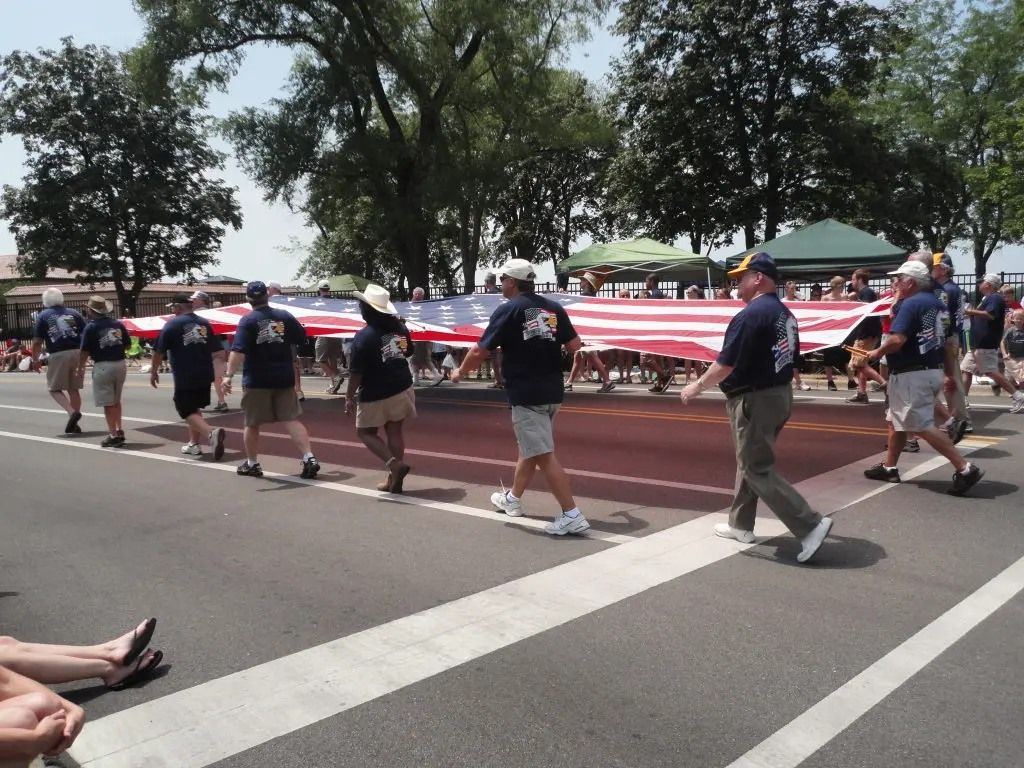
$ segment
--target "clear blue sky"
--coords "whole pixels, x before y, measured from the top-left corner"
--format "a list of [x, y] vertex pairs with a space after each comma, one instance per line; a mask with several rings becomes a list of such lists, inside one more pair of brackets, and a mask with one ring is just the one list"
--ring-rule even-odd
[[[240, 232], [229, 232], [224, 241], [219, 265], [211, 271], [247, 279], [257, 278], [292, 282], [300, 258], [280, 251], [294, 237], [307, 244], [314, 235], [300, 217], [281, 205], [270, 205], [234, 161], [227, 144], [217, 139], [214, 145], [229, 154], [223, 179], [237, 187], [245, 222]], [[124, 50], [139, 42], [143, 29], [130, 0], [39, 0], [19, 15], [8, 10], [0, 27], [0, 53], [56, 47], [61, 37], [72, 36], [78, 44], [93, 43]], [[277, 48], [253, 48], [226, 93], [213, 93], [210, 100], [211, 112], [219, 118], [242, 106], [261, 105], [278, 94], [288, 72], [291, 52]], [[608, 73], [609, 61], [621, 51], [621, 40], [606, 30], [609, 19], [594, 30], [592, 40], [572, 50], [567, 63], [597, 82]], [[8, 137], [0, 142], [0, 183], [19, 185], [23, 172], [24, 155], [18, 137]], [[1024, 249], [1012, 248], [993, 256], [989, 267], [995, 270], [1024, 270]], [[0, 255], [16, 252], [13, 235], [0, 222]], [[959, 270], [973, 272], [973, 264], [967, 253], [953, 254]], [[711, 255], [721, 258], [739, 249], [735, 246]], [[541, 274], [551, 270], [547, 264]]]

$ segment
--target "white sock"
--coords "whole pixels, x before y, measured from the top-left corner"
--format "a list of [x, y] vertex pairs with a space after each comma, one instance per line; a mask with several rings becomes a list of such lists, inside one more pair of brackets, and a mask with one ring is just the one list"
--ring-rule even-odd
[[307, 461], [306, 460], [314, 457], [314, 454], [310, 452], [305, 452], [302, 457], [303, 461]]
[[511, 490], [506, 490], [506, 497], [509, 501], [514, 502], [519, 501], [519, 497], [514, 495]]
[[577, 506], [572, 509], [567, 511], [563, 511], [563, 515], [570, 518], [574, 519], [580, 515], [580, 511]]
[[246, 462], [247, 464], [251, 466], [259, 463], [257, 458], [247, 457]]
[[950, 416], [950, 418], [942, 424], [942, 428], [947, 428], [953, 424], [955, 420], [953, 416]]

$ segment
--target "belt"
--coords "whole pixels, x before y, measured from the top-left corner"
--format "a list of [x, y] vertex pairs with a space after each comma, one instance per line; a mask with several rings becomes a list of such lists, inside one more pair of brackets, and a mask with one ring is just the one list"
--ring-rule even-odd
[[931, 370], [943, 370], [943, 365], [939, 365], [918, 365], [897, 369], [890, 369], [890, 375], [895, 375], [912, 372]]
[[773, 384], [766, 386], [756, 386], [750, 385], [731, 390], [724, 393], [727, 399], [732, 399], [741, 395], [753, 392], [776, 388], [785, 385]]

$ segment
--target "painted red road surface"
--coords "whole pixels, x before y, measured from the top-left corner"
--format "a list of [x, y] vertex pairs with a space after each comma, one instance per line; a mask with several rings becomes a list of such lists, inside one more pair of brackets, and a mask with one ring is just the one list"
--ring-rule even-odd
[[[707, 399], [682, 407], [675, 392], [661, 396], [641, 397], [576, 393], [568, 395], [556, 422], [557, 455], [571, 474], [576, 495], [637, 505], [711, 511], [727, 506], [736, 468], [723, 400]], [[442, 390], [417, 389], [418, 417], [406, 423], [407, 460], [418, 475], [488, 486], [511, 485], [516, 451], [507, 405], [501, 392], [455, 388]], [[778, 441], [778, 468], [787, 479], [796, 482], [882, 452], [885, 440], [881, 404], [866, 406], [796, 402], [791, 419]], [[307, 399], [302, 420], [310, 430], [314, 450], [321, 461], [352, 467], [375, 469], [381, 465], [356, 438], [353, 419], [343, 414], [343, 398]], [[292, 457], [295, 451], [278, 426], [269, 426], [262, 441], [261, 453]], [[216, 423], [234, 433], [241, 433], [242, 415], [236, 412], [217, 418]], [[173, 440], [180, 438], [180, 427], [157, 427], [146, 430]], [[535, 487], [543, 488], [539, 475]]]

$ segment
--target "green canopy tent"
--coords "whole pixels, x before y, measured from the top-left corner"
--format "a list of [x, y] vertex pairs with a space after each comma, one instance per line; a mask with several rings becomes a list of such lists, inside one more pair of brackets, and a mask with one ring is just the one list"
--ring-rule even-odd
[[[333, 275], [326, 279], [330, 285], [330, 289], [332, 293], [350, 293], [354, 291], [364, 291], [370, 281], [362, 276], [350, 274]], [[305, 290], [312, 291], [316, 291], [320, 282], [320, 280]]]
[[727, 259], [728, 268], [736, 267], [748, 254], [760, 251], [770, 253], [785, 279], [814, 279], [831, 277], [836, 274], [846, 275], [857, 268], [866, 268], [876, 273], [894, 269], [906, 259], [907, 251], [868, 233], [833, 219], [825, 219], [744, 251]]
[[556, 273], [578, 276], [587, 271], [599, 272], [606, 275], [608, 282], [642, 282], [648, 274], [654, 273], [664, 280], [674, 280], [682, 282], [720, 282], [725, 274], [722, 265], [706, 257], [646, 238], [639, 238], [634, 240], [591, 245], [556, 265]]

